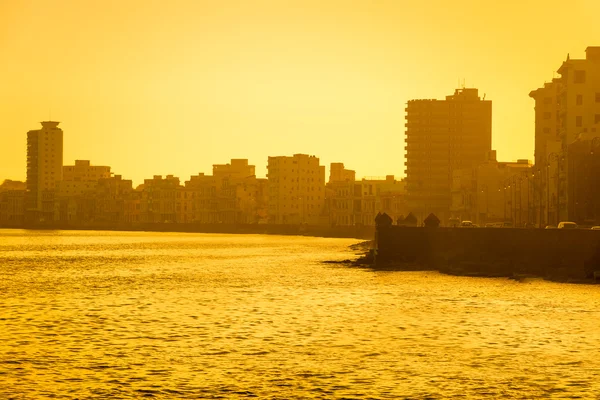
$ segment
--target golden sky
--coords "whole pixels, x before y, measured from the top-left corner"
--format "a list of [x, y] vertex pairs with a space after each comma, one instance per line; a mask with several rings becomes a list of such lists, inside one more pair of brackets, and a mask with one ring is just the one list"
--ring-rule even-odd
[[478, 87], [493, 103], [493, 144], [500, 160], [533, 159], [533, 101], [527, 94], [551, 78], [569, 52], [572, 58], [583, 58], [586, 46], [600, 45], [600, 0], [514, 0], [494, 1], [395, 0], [295, 1], [111, 0], [0, 0], [0, 178], [25, 179], [27, 130], [39, 128], [39, 120], [59, 120], [65, 135], [64, 164], [72, 164], [75, 159], [90, 159], [95, 165], [110, 165], [115, 172], [138, 183], [155, 174], [174, 174], [184, 180], [199, 172], [211, 173], [212, 164], [225, 163], [231, 158], [248, 158], [261, 177], [265, 175], [268, 156], [307, 153], [319, 156], [322, 163], [343, 162], [362, 176], [404, 175], [404, 107], [408, 99], [441, 98], [452, 93], [464, 78], [467, 87]]

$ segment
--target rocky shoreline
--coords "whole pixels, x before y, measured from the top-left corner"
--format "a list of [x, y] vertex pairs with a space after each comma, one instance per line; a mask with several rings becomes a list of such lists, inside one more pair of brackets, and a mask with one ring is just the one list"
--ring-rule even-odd
[[467, 277], [488, 278], [504, 278], [514, 280], [520, 282], [529, 282], [533, 280], [543, 280], [560, 283], [583, 284], [600, 284], [598, 277], [578, 279], [557, 275], [549, 275], [545, 276], [527, 273], [507, 272], [505, 266], [500, 263], [496, 263], [496, 269], [493, 263], [487, 263], [484, 269], [481, 264], [469, 263], [464, 262], [442, 268], [432, 268], [416, 262], [401, 262], [375, 263], [374, 250], [374, 240], [361, 242], [348, 247], [356, 252], [357, 258], [334, 261], [323, 261], [323, 263], [330, 264], [337, 264], [351, 267], [368, 269], [374, 271], [396, 272], [419, 271], [436, 271], [447, 275]]

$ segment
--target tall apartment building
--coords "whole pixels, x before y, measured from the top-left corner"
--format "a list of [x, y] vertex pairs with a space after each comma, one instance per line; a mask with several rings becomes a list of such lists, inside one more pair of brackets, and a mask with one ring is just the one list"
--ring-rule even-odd
[[560, 97], [563, 90], [561, 78], [555, 78], [550, 82], [546, 82], [544, 86], [530, 92], [529, 96], [535, 100], [535, 153], [534, 164], [538, 173], [535, 198], [539, 209], [536, 213], [538, 225], [547, 225], [558, 219], [558, 182], [559, 166], [558, 159], [562, 151], [561, 126]]
[[456, 89], [453, 95], [446, 96], [446, 100], [410, 100], [406, 108], [406, 176], [408, 209], [421, 221], [430, 213], [435, 213], [444, 225], [450, 218], [451, 194], [453, 171], [457, 169], [472, 168], [485, 161], [491, 149], [491, 131], [492, 109], [491, 101], [480, 98], [476, 88]]
[[[535, 101], [536, 117], [535, 121], [536, 143], [536, 169], [541, 172], [545, 169], [550, 172], [544, 176], [541, 189], [551, 194], [556, 193], [556, 201], [547, 205], [550, 211], [548, 224], [570, 219], [572, 213], [569, 209], [569, 167], [569, 146], [579, 138], [587, 136], [591, 139], [600, 135], [600, 47], [587, 47], [585, 59], [572, 59], [568, 56], [558, 70], [561, 78], [556, 78], [550, 83], [546, 83], [543, 88], [532, 91], [530, 95]], [[554, 128], [557, 136], [552, 138]], [[545, 154], [540, 154], [544, 148], [545, 143]]]
[[279, 224], [297, 224], [301, 223], [314, 224], [319, 224], [322, 218], [325, 201], [325, 167], [319, 164], [319, 157], [302, 154], [296, 154], [292, 157], [282, 156], [268, 157], [268, 163], [269, 213], [269, 222]]
[[530, 92], [529, 96], [535, 100], [535, 156], [534, 161], [536, 165], [543, 165], [546, 161], [548, 154], [559, 151], [561, 147], [559, 133], [560, 129], [559, 122], [559, 95], [561, 91], [561, 80], [556, 78], [549, 82], [545, 83], [543, 87]]
[[[40, 130], [32, 130], [27, 133], [27, 188], [28, 192], [27, 199], [27, 210], [32, 213], [34, 219], [47, 218], [54, 212], [53, 207], [53, 193], [56, 188], [56, 183], [62, 179], [63, 149], [63, 132], [58, 126], [60, 122], [52, 121], [44, 121]], [[48, 200], [52, 197], [52, 201]]]

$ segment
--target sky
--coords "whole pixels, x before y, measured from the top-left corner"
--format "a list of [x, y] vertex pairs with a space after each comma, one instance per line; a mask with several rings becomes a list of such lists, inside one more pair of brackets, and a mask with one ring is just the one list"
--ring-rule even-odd
[[341, 161], [361, 177], [393, 175], [404, 177], [405, 102], [412, 99], [443, 98], [461, 86], [476, 87], [493, 105], [492, 143], [501, 162], [533, 157], [534, 129], [534, 102], [527, 94], [552, 79], [569, 52], [571, 58], [584, 58], [586, 46], [600, 45], [599, 0], [554, 1], [528, 0], [492, 2], [477, 0], [395, 0], [303, 0], [192, 1], [118, 0], [89, 1], [69, 0], [0, 1], [0, 179], [26, 179], [26, 131], [39, 128], [41, 120], [58, 120], [64, 132], [64, 165], [73, 164], [75, 159], [89, 159], [95, 165], [109, 165], [115, 173], [139, 183], [155, 175], [175, 174], [183, 181], [200, 172], [211, 174], [213, 164], [225, 164], [232, 158], [246, 158], [256, 166], [257, 176], [265, 177], [268, 156], [302, 153], [319, 156], [323, 165]]

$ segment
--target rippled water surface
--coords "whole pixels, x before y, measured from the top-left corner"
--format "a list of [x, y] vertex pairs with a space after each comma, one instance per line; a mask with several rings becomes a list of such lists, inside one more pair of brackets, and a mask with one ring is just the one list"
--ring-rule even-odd
[[228, 235], [0, 230], [0, 398], [247, 398], [573, 398], [600, 398], [600, 287], [532, 281], [521, 284], [510, 280], [454, 277], [422, 272], [376, 272], [320, 262], [354, 257], [348, 246], [357, 240], [251, 235]]

